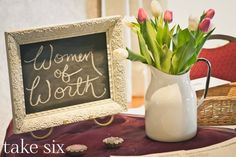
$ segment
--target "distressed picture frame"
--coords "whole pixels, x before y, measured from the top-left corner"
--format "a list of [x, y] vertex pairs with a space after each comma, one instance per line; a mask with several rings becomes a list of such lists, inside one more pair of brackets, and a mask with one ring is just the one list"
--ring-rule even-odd
[[[62, 25], [18, 31], [5, 33], [8, 62], [10, 84], [12, 105], [14, 132], [16, 134], [49, 128], [61, 125], [105, 116], [119, 113], [123, 111], [127, 110], [127, 105], [125, 83], [125, 75], [123, 61], [117, 60], [112, 51], [123, 47], [121, 23], [121, 16], [113, 16], [111, 17], [107, 17], [88, 20], [73, 24]], [[21, 45], [68, 38], [97, 34], [98, 33], [106, 33], [107, 65], [108, 65], [109, 87], [110, 97], [105, 99], [77, 104], [60, 108], [52, 109], [44, 111], [31, 113], [27, 114], [26, 112], [23, 72], [22, 73]]]

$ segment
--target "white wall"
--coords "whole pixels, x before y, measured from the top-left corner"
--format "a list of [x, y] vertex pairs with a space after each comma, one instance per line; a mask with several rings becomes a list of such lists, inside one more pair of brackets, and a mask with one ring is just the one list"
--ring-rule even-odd
[[86, 17], [86, 0], [0, 0], [0, 17], [1, 21], [0, 26], [0, 150], [1, 148], [2, 141], [5, 134], [6, 128], [9, 123], [12, 114], [11, 109], [10, 95], [9, 86], [7, 66], [7, 62], [5, 50], [4, 31], [11, 31], [28, 28], [48, 25], [57, 24], [70, 23], [85, 19]]
[[181, 26], [187, 27], [188, 23], [188, 16], [192, 14], [193, 15], [195, 15], [200, 16], [204, 10], [211, 8], [215, 9], [216, 13], [213, 22], [216, 29], [214, 33], [217, 33], [231, 35], [236, 37], [236, 23], [235, 19], [236, 11], [236, 1], [234, 0], [167, 0], [168, 2], [168, 8], [174, 12], [174, 21], [172, 22], [176, 23], [181, 24]]

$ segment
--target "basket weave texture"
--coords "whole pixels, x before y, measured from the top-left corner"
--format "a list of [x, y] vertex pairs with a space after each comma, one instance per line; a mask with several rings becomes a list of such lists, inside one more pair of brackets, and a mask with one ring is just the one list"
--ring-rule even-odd
[[[235, 125], [236, 123], [236, 83], [230, 83], [230, 84], [217, 87], [209, 89], [208, 97], [204, 100], [203, 104], [198, 108], [198, 124], [201, 125]], [[196, 92], [199, 98], [202, 93], [202, 91], [198, 91], [200, 92]]]

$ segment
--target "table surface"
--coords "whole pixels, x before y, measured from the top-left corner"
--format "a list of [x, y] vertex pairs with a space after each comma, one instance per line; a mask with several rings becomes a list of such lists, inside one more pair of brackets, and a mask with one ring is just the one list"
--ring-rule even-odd
[[[12, 131], [12, 122], [7, 131], [6, 139], [6, 143], [10, 144], [7, 148], [8, 151], [12, 149], [14, 144], [21, 145], [21, 139], [23, 139], [25, 144], [35, 144], [39, 147], [37, 155], [33, 155], [35, 156], [44, 157], [42, 156], [58, 157], [62, 157], [67, 156], [63, 153], [55, 154], [54, 153], [46, 154], [42, 151], [45, 151], [45, 144], [51, 145], [50, 150], [53, 151], [53, 145], [64, 144], [63, 149], [64, 151], [67, 146], [74, 144], [84, 144], [88, 146], [88, 150], [84, 157], [108, 157], [111, 155], [140, 155], [181, 150], [186, 150], [204, 147], [214, 144], [236, 137], [236, 131], [231, 129], [226, 129], [207, 127], [202, 127], [198, 128], [198, 133], [193, 139], [183, 142], [169, 143], [154, 141], [146, 137], [145, 133], [144, 118], [138, 117], [132, 117], [125, 115], [121, 114], [115, 116], [115, 119], [112, 124], [106, 127], [102, 127], [95, 124], [93, 120], [85, 121], [68, 125], [55, 127], [52, 135], [46, 139], [42, 140], [36, 140], [31, 137], [29, 133], [26, 133], [18, 135], [14, 135]], [[102, 142], [103, 139], [112, 136], [117, 136], [122, 137], [125, 141], [120, 148], [116, 149], [107, 149]], [[7, 154], [2, 151], [1, 157], [31, 157], [33, 154]], [[55, 150], [59, 149], [56, 146]]]

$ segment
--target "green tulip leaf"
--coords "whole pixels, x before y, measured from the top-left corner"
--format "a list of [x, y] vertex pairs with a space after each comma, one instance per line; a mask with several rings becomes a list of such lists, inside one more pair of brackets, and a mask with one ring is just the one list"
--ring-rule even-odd
[[165, 22], [163, 32], [163, 37], [162, 35], [163, 40], [162, 38], [163, 43], [161, 44], [165, 45], [164, 44], [168, 45], [169, 48], [169, 29], [168, 24], [169, 23]]
[[[181, 71], [184, 67], [188, 61], [194, 54], [195, 50], [194, 49], [194, 37], [189, 33], [188, 29], [184, 29], [186, 30], [180, 31], [184, 34], [182, 36], [186, 37], [185, 38], [181, 37], [178, 38], [178, 47], [174, 53], [172, 61], [173, 71], [176, 74], [180, 73]], [[179, 46], [180, 45], [182, 46]]]
[[151, 54], [150, 54], [145, 42], [145, 41], [141, 33], [139, 31], [138, 33], [138, 37], [140, 52], [142, 56], [144, 56], [148, 64], [152, 65], [153, 63], [151, 56]]
[[163, 47], [164, 55], [161, 59], [161, 69], [163, 72], [170, 73], [171, 66], [170, 62], [171, 64], [172, 56], [173, 56], [173, 52], [169, 50], [167, 46], [166, 45]]
[[143, 31], [142, 33], [145, 40], [146, 44], [148, 48], [151, 52], [154, 59], [155, 66], [160, 69], [160, 55], [157, 48], [156, 43], [156, 38], [155, 38], [157, 34], [156, 30], [155, 29], [152, 25], [150, 21], [145, 21], [143, 27]]
[[197, 62], [197, 56], [195, 52], [192, 57], [188, 60], [184, 67], [180, 70], [182, 72], [180, 73], [184, 73], [188, 71], [189, 71], [189, 70], [192, 66], [193, 64]]
[[139, 61], [143, 63], [147, 64], [147, 62], [145, 58], [144, 56], [143, 58], [143, 56], [136, 53], [132, 51], [128, 48], [125, 49], [128, 51], [128, 58], [126, 58], [132, 61]]
[[200, 42], [196, 45], [196, 50], [194, 51], [198, 54], [202, 48], [204, 44], [209, 37], [215, 29], [216, 28], [213, 29], [209, 32], [203, 37], [202, 38]]

